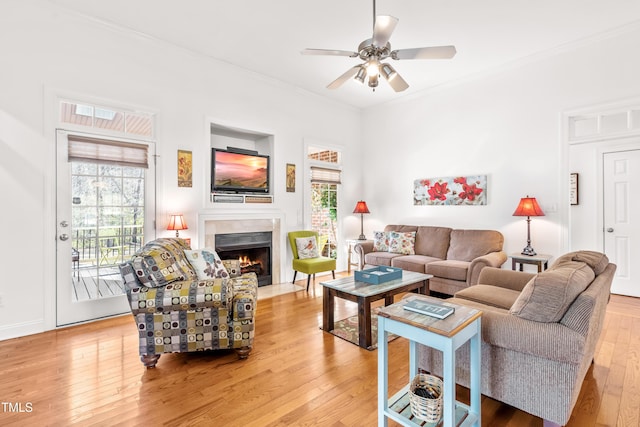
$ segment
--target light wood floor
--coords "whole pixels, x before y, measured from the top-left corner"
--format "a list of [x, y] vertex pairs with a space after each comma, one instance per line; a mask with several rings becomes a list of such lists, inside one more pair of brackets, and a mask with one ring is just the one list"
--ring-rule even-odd
[[[322, 288], [318, 285], [311, 291], [290, 293], [259, 301], [254, 348], [248, 360], [238, 360], [234, 352], [216, 352], [163, 355], [156, 369], [146, 370], [138, 360], [136, 327], [130, 315], [119, 317], [46, 333], [0, 342], [0, 425], [39, 426], [102, 425], [241, 426], [375, 426], [377, 421], [377, 351], [367, 351], [321, 331]], [[594, 364], [589, 371], [569, 425], [573, 427], [604, 426], [639, 426], [640, 411], [640, 299], [612, 296]], [[482, 426], [542, 426], [540, 419], [487, 398], [482, 399]], [[390, 387], [394, 392], [408, 381], [407, 340], [398, 339], [390, 343]], [[336, 319], [357, 313], [355, 303], [338, 303]], [[460, 400], [467, 399], [466, 389], [458, 388]]]

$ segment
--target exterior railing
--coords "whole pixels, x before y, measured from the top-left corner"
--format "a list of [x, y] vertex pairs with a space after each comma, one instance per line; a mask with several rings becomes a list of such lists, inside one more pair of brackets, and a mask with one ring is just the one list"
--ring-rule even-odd
[[77, 227], [73, 228], [72, 247], [78, 252], [80, 264], [101, 265], [112, 265], [120, 263], [127, 259], [143, 246], [144, 242], [143, 226], [137, 225], [117, 227]]

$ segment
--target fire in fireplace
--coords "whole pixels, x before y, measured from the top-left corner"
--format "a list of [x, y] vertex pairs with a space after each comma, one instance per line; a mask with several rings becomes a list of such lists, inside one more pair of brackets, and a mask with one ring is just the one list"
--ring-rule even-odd
[[259, 276], [263, 274], [263, 270], [264, 268], [261, 261], [257, 260], [253, 260], [249, 257], [245, 255], [239, 256], [238, 260], [240, 264], [241, 272], [243, 274], [249, 272], [253, 272]]
[[258, 285], [263, 286], [271, 284], [272, 277], [271, 272], [272, 232], [248, 232], [243, 233], [215, 234], [215, 248], [220, 258], [224, 260], [228, 259], [239, 260], [242, 273], [252, 272], [256, 273], [258, 280]]

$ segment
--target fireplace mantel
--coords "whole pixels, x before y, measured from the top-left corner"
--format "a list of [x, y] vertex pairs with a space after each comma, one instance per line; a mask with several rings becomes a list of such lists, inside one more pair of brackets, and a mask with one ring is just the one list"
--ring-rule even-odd
[[272, 231], [272, 283], [281, 283], [284, 277], [282, 273], [286, 267], [282, 264], [286, 261], [286, 246], [285, 237], [281, 230], [284, 223], [284, 215], [281, 211], [268, 209], [250, 212], [232, 209], [223, 211], [215, 212], [210, 211], [199, 213], [198, 218], [198, 224], [199, 242], [204, 242], [204, 247], [215, 248], [215, 235], [219, 234], [266, 231]]

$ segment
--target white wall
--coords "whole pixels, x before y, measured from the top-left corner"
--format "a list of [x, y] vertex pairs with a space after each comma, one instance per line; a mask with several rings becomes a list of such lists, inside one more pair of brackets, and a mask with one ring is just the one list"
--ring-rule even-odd
[[[270, 208], [282, 211], [286, 219], [284, 231], [302, 227], [298, 214], [303, 208], [303, 182], [299, 178], [295, 194], [285, 192], [285, 163], [293, 163], [303, 167], [303, 139], [312, 138], [341, 145], [344, 155], [343, 194], [346, 205], [354, 205], [359, 196], [359, 175], [360, 112], [218, 61], [67, 13], [42, 0], [26, 2], [10, 0], [0, 4], [0, 156], [3, 208], [1, 212], [6, 236], [0, 254], [6, 279], [0, 283], [0, 339], [42, 331], [55, 326], [55, 196], [52, 192], [55, 176], [53, 151], [56, 105], [51, 101], [57, 95], [101, 101], [108, 105], [134, 106], [157, 113], [158, 195], [158, 235], [170, 235], [165, 229], [169, 213], [181, 210], [191, 228], [180, 235], [192, 238], [193, 247], [198, 245], [197, 214], [219, 208], [206, 205], [210, 146], [207, 123], [211, 118], [251, 130], [267, 131], [274, 136], [273, 164], [275, 181], [274, 203]], [[194, 188], [177, 188], [177, 149], [193, 150]]]
[[[598, 196], [590, 176], [596, 164], [592, 154], [582, 152], [569, 164], [569, 150], [562, 146], [561, 117], [563, 111], [640, 95], [640, 57], [632, 53], [640, 50], [640, 29], [636, 27], [624, 33], [564, 49], [552, 55], [505, 67], [504, 71], [380, 107], [365, 111], [363, 119], [364, 139], [368, 143], [364, 156], [366, 191], [365, 197], [372, 213], [364, 224], [368, 233], [389, 223], [440, 225], [462, 228], [488, 228], [500, 230], [505, 236], [505, 251], [519, 251], [526, 245], [526, 223], [524, 218], [511, 216], [520, 198], [527, 195], [535, 196], [546, 213], [545, 217], [531, 218], [532, 245], [538, 253], [558, 255], [571, 249], [598, 249], [593, 212], [586, 212], [579, 218], [574, 215], [578, 228], [572, 234], [584, 237], [574, 241], [579, 247], [571, 247], [568, 241], [568, 173], [580, 171], [586, 179], [581, 182], [581, 198], [586, 203]], [[417, 178], [488, 174], [488, 206], [413, 206], [412, 183]]]
[[[327, 141], [344, 152], [342, 237], [359, 235], [359, 218], [349, 213], [358, 199], [366, 200], [372, 213], [364, 217], [366, 235], [388, 223], [433, 224], [464, 228], [492, 228], [504, 232], [507, 252], [518, 251], [526, 244], [526, 222], [511, 215], [521, 196], [536, 196], [548, 216], [532, 219], [532, 245], [539, 251], [557, 255], [567, 249], [568, 205], [566, 198], [569, 167], [568, 150], [560, 145], [560, 120], [562, 111], [640, 95], [640, 39], [639, 29], [505, 69], [502, 72], [360, 112], [217, 61], [66, 13], [44, 0], [4, 0], [0, 6], [0, 172], [5, 240], [0, 250], [1, 268], [7, 278], [0, 283], [0, 339], [42, 331], [55, 325], [55, 216], [52, 184], [55, 180], [53, 152], [55, 107], [50, 101], [55, 94], [138, 107], [158, 113], [158, 235], [168, 235], [163, 218], [179, 208], [195, 228], [198, 213], [216, 208], [205, 205], [209, 154], [208, 119], [274, 135], [275, 207], [285, 213], [285, 231], [303, 226], [298, 213], [304, 211], [302, 172], [298, 173], [297, 192], [285, 193], [285, 163], [303, 164], [304, 140]], [[488, 206], [447, 207], [412, 206], [412, 184], [415, 178], [483, 174], [489, 175]], [[195, 183], [192, 189], [177, 188], [176, 149], [193, 150]], [[572, 167], [593, 168], [594, 160], [586, 153], [583, 165], [570, 162]], [[586, 233], [592, 233], [589, 213], [579, 221]], [[197, 230], [193, 228], [180, 234], [197, 241]], [[594, 197], [593, 190], [582, 188], [581, 198]], [[594, 237], [579, 241], [586, 246], [597, 245]]]

